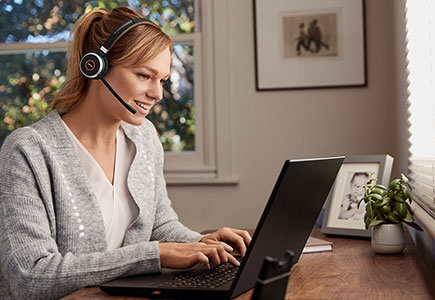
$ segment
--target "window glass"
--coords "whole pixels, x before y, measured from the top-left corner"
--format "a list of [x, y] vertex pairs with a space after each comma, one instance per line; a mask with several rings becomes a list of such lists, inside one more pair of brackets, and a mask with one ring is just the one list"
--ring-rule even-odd
[[[30, 52], [23, 54], [0, 55], [0, 103], [1, 107], [0, 114], [1, 121], [0, 130], [0, 141], [2, 142], [9, 133], [16, 128], [31, 124], [47, 114], [45, 110], [55, 94], [65, 80], [65, 70], [66, 61], [65, 52], [51, 52], [45, 51]], [[193, 85], [193, 45], [175, 45], [171, 70], [171, 76], [164, 86], [164, 99], [154, 107], [153, 111], [148, 117], [158, 129], [163, 146], [166, 151], [181, 151], [194, 150], [194, 135], [195, 131], [194, 116]]]
[[38, 51], [22, 54], [0, 55], [0, 97], [0, 117], [2, 121], [0, 128], [0, 141], [3, 142], [4, 138], [14, 129], [30, 124], [45, 116], [45, 110], [48, 106], [47, 102], [55, 93], [60, 87], [65, 80], [65, 76], [63, 72], [65, 60], [65, 52], [60, 52]]
[[128, 6], [137, 9], [146, 17], [154, 21], [160, 25], [166, 33], [171, 34], [192, 33], [195, 25], [194, 18], [194, 0], [166, 0], [162, 1], [146, 0], [139, 1], [137, 0], [100, 0], [86, 1], [82, 0], [76, 1], [50, 0], [10, 0], [0, 2], [0, 40], [9, 43], [19, 42], [42, 43], [53, 42], [63, 40], [68, 40], [69, 32], [73, 25], [83, 13], [87, 12], [96, 7], [102, 7], [110, 10], [118, 6]]
[[175, 151], [190, 151], [195, 150], [194, 143], [195, 129], [193, 91], [194, 78], [193, 77], [193, 71], [194, 61], [192, 44], [179, 44], [174, 46], [174, 51], [172, 59], [171, 75], [164, 88], [164, 99], [154, 107], [148, 118], [152, 121], [157, 128], [160, 134], [160, 138], [165, 150]]

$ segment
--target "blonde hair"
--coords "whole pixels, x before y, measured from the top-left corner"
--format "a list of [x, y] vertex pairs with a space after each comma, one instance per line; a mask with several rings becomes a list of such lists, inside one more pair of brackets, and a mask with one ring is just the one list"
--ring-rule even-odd
[[[55, 96], [53, 101], [50, 105], [50, 109], [57, 109], [63, 112], [68, 112], [77, 105], [86, 89], [89, 79], [82, 75], [79, 67], [82, 56], [89, 52], [97, 52], [100, 47], [110, 35], [120, 26], [131, 19], [144, 17], [142, 15], [126, 7], [119, 7], [110, 11], [100, 8], [94, 9], [82, 16], [72, 28], [71, 33], [73, 37], [72, 41], [69, 45], [68, 52], [67, 79], [65, 83]], [[124, 64], [128, 61], [132, 65], [141, 65], [151, 60], [168, 47], [172, 53], [173, 44], [171, 40], [163, 31], [150, 25], [143, 25], [134, 27], [121, 37], [113, 46], [110, 50], [107, 56], [110, 65], [112, 66]], [[137, 57], [135, 61], [131, 59]]]

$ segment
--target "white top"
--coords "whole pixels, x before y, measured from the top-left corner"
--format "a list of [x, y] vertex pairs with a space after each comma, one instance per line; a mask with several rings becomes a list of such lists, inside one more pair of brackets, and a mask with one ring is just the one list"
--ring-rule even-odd
[[139, 211], [127, 187], [127, 175], [135, 154], [135, 145], [126, 137], [122, 128], [118, 128], [116, 140], [116, 153], [113, 185], [111, 184], [100, 165], [95, 159], [81, 143], [65, 123], [63, 122], [72, 140], [82, 167], [85, 171], [99, 203], [105, 227], [105, 231], [108, 250], [116, 249], [122, 246], [125, 233], [130, 224], [137, 218]]

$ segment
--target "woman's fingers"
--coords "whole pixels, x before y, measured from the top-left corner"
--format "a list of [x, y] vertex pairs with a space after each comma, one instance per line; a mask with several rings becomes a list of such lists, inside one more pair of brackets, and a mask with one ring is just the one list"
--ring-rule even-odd
[[221, 239], [228, 241], [234, 244], [237, 248], [240, 253], [241, 256], [244, 257], [246, 253], [247, 248], [246, 246], [247, 244], [248, 246], [251, 241], [251, 237], [249, 233], [247, 231], [238, 229], [226, 228], [221, 229], [217, 232], [221, 231]]
[[222, 244], [222, 243], [218, 244], [214, 244], [217, 246], [214, 248], [209, 249], [206, 255], [207, 255], [210, 261], [212, 266], [215, 266], [229, 262], [230, 263], [236, 266], [240, 266], [240, 264], [234, 256], [227, 252]]
[[199, 262], [200, 263], [204, 265], [207, 269], [210, 269], [211, 267], [209, 260], [209, 259], [204, 253], [200, 252], [196, 252], [194, 255], [194, 261], [192, 265], [194, 265]]
[[228, 257], [228, 262], [232, 264], [232, 265], [239, 266], [240, 266], [240, 263], [233, 255], [229, 254]]
[[[238, 251], [243, 257], [246, 253], [247, 247], [250, 243], [252, 239], [248, 231], [245, 230], [235, 229], [224, 227], [213, 233], [203, 238], [201, 241], [209, 244], [214, 243], [211, 241], [218, 242], [224, 242], [222, 241], [228, 242], [236, 246]], [[229, 248], [227, 248], [228, 253]]]
[[213, 241], [208, 244], [204, 242], [194, 243], [159, 243], [161, 266], [169, 268], [189, 268], [199, 262], [203, 264], [207, 269], [221, 264], [229, 262], [237, 266], [240, 265], [236, 259], [227, 251], [227, 249], [232, 251], [232, 247], [222, 242]]
[[210, 240], [206, 242], [206, 243], [210, 245], [211, 244], [219, 244], [223, 245], [223, 246], [225, 250], [226, 251], [230, 253], [234, 251], [233, 247], [232, 247], [226, 243], [222, 241]]
[[248, 247], [250, 243], [252, 239], [252, 238], [248, 231], [244, 230], [236, 229], [230, 229], [233, 231], [244, 239], [244, 241]]
[[216, 266], [221, 264], [221, 257], [219, 252], [216, 248], [212, 246], [208, 246], [207, 248], [208, 249], [202, 250], [206, 252], [203, 254], [207, 255], [208, 258], [211, 266]]

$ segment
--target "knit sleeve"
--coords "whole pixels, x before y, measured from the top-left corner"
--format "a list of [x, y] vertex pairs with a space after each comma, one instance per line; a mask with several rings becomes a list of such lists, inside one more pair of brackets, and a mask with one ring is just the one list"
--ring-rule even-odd
[[102, 283], [122, 276], [160, 271], [159, 251], [157, 242], [143, 242], [109, 251], [89, 252], [77, 254], [70, 252], [62, 252], [58, 249], [56, 229], [64, 225], [57, 224], [57, 219], [49, 205], [39, 182], [35, 172], [35, 158], [30, 154], [29, 149], [39, 149], [35, 137], [22, 130], [20, 134], [12, 134], [5, 142], [0, 153], [0, 266], [1, 270], [0, 281], [0, 294], [2, 298], [31, 299], [57, 299], [85, 286], [98, 285]]
[[157, 240], [163, 242], [197, 242], [201, 240], [203, 236], [197, 232], [191, 230], [185, 226], [180, 222], [176, 213], [171, 206], [171, 201], [168, 196], [166, 186], [163, 170], [164, 162], [164, 150], [153, 125], [149, 122], [146, 126], [153, 128], [149, 130], [153, 146], [156, 150], [155, 168], [156, 172], [156, 183], [155, 187], [157, 200], [157, 206], [155, 216], [155, 221], [153, 225], [153, 230], [151, 240]]
[[189, 229], [180, 222], [177, 215], [171, 206], [171, 202], [168, 197], [163, 176], [161, 174], [157, 180], [157, 193], [158, 199], [155, 220], [151, 240], [157, 240], [163, 242], [197, 242], [202, 239], [203, 235]]

